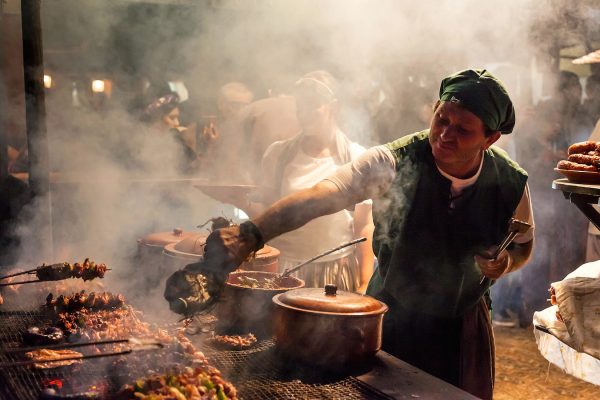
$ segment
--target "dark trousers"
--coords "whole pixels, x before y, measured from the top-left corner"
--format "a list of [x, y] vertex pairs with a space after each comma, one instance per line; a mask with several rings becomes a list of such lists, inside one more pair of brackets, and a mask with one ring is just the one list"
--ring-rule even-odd
[[494, 362], [495, 352], [489, 312], [483, 300], [463, 315], [455, 318], [446, 318], [419, 313], [418, 310], [408, 310], [400, 308], [390, 297], [380, 299], [391, 307], [384, 319], [383, 330], [383, 350], [425, 371], [482, 399], [492, 399], [494, 380]]

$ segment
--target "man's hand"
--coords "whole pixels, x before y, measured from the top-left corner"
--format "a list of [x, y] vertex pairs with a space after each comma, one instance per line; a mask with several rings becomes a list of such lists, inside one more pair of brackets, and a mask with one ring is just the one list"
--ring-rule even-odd
[[503, 275], [510, 272], [512, 264], [512, 258], [507, 250], [503, 250], [496, 259], [492, 258], [498, 246], [494, 246], [489, 248], [480, 255], [475, 255], [474, 258], [482, 272], [484, 276], [492, 280], [496, 280]]
[[201, 140], [204, 146], [206, 147], [210, 146], [216, 142], [220, 136], [218, 130], [216, 126], [213, 122], [210, 122], [204, 126], [202, 131]]
[[205, 264], [216, 270], [221, 270], [226, 274], [234, 270], [245, 261], [252, 252], [255, 251], [258, 244], [256, 239], [250, 235], [241, 235], [239, 226], [232, 226], [213, 231], [207, 238], [204, 253], [204, 258]]

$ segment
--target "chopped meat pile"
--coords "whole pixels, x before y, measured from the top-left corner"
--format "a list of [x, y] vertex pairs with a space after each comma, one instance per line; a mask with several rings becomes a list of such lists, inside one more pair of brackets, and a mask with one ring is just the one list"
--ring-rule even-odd
[[280, 289], [282, 288], [278, 281], [278, 277], [270, 278], [262, 277], [258, 279], [247, 276], [240, 275], [237, 278], [240, 286], [251, 288], [270, 289]]
[[219, 371], [211, 367], [205, 368], [196, 368], [186, 367], [182, 373], [174, 375], [166, 374], [160, 375], [156, 374], [144, 379], [137, 380], [134, 385], [126, 385], [114, 398], [118, 400], [132, 399], [161, 400], [174, 400], [197, 399], [197, 400], [212, 399], [224, 400], [231, 399], [237, 399], [236, 390], [231, 384], [223, 380]]
[[236, 349], [243, 349], [251, 347], [258, 342], [254, 334], [250, 333], [245, 335], [213, 335], [212, 340], [211, 338], [212, 343], [222, 348], [235, 350]]

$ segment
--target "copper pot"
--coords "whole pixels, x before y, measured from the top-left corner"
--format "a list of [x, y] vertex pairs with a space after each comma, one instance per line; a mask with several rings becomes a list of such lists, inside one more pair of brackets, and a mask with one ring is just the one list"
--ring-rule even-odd
[[168, 269], [163, 266], [162, 253], [165, 246], [171, 244], [175, 244], [189, 237], [197, 234], [194, 232], [184, 231], [180, 228], [176, 228], [171, 231], [157, 232], [149, 234], [137, 240], [138, 246], [138, 250], [135, 259], [136, 267], [143, 268], [144, 286], [148, 288], [156, 287], [164, 276]]
[[361, 364], [370, 360], [381, 349], [383, 315], [388, 311], [387, 305], [369, 296], [337, 290], [336, 285], [328, 285], [324, 288], [308, 288], [293, 290], [274, 296], [272, 301], [275, 305], [273, 325], [273, 332], [277, 349], [286, 356], [305, 363], [326, 367], [338, 368]]
[[272, 301], [273, 296], [280, 294], [292, 289], [304, 288], [304, 281], [294, 277], [286, 277], [277, 282], [279, 289], [252, 288], [243, 284], [242, 279], [248, 277], [260, 281], [265, 278], [273, 278], [279, 275], [275, 273], [256, 271], [236, 271], [229, 274], [220, 302], [215, 310], [218, 321], [216, 327], [218, 333], [253, 333], [259, 337], [270, 337], [272, 333], [272, 322], [274, 305]]
[[[167, 264], [169, 270], [175, 271], [184, 267], [189, 264], [200, 261], [204, 252], [204, 246], [206, 242], [207, 235], [201, 234], [194, 234], [178, 242], [168, 244], [164, 246], [163, 255], [163, 263]], [[246, 262], [241, 265], [240, 269], [252, 271], [254, 270], [258, 271], [277, 272], [280, 252], [275, 248], [268, 246], [264, 246], [263, 249], [259, 250], [251, 261]]]

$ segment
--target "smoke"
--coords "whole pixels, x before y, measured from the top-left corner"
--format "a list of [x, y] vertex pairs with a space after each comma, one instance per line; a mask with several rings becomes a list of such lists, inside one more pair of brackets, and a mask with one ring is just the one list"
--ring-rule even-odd
[[[52, 198], [35, 199], [26, 215], [32, 215], [17, 229], [22, 239], [22, 265], [62, 260], [75, 261], [89, 256], [114, 268], [105, 279], [110, 286], [125, 288], [144, 273], [144, 265], [132, 265], [131, 260], [136, 251], [136, 239], [152, 231], [168, 231], [177, 226], [191, 231], [200, 222], [223, 213], [232, 218], [232, 209], [207, 198], [185, 181], [179, 170], [181, 158], [180, 147], [167, 137], [150, 139], [149, 129], [130, 110], [139, 93], [139, 83], [150, 82], [152, 91], [162, 81], [182, 79], [190, 92], [190, 100], [183, 105], [187, 122], [200, 121], [200, 115], [215, 114], [217, 88], [230, 81], [241, 81], [253, 89], [256, 100], [267, 96], [269, 91], [287, 92], [298, 77], [311, 70], [328, 69], [340, 81], [340, 100], [352, 118], [339, 122], [354, 139], [363, 144], [377, 143], [372, 120], [380, 105], [389, 102], [393, 115], [411, 106], [419, 91], [433, 101], [441, 77], [467, 67], [486, 67], [505, 81], [517, 107], [517, 116], [531, 103], [531, 57], [545, 44], [542, 37], [536, 44], [529, 41], [532, 24], [556, 12], [534, 0], [483, 1], [479, 0], [451, 1], [289, 1], [259, 0], [248, 2], [231, 1], [125, 2], [77, 2], [65, 0], [43, 3], [44, 44], [47, 68], [55, 75], [56, 87], [47, 94], [48, 129], [52, 169], [61, 175], [52, 186]], [[41, 229], [37, 211], [49, 201], [52, 207], [53, 260], [46, 259], [51, 252], [37, 248], [38, 241], [28, 240]], [[99, 101], [89, 96], [87, 85], [96, 75], [111, 77], [114, 86], [111, 98]], [[411, 133], [401, 119], [392, 128], [396, 137]], [[230, 166], [222, 164], [220, 176]]]

